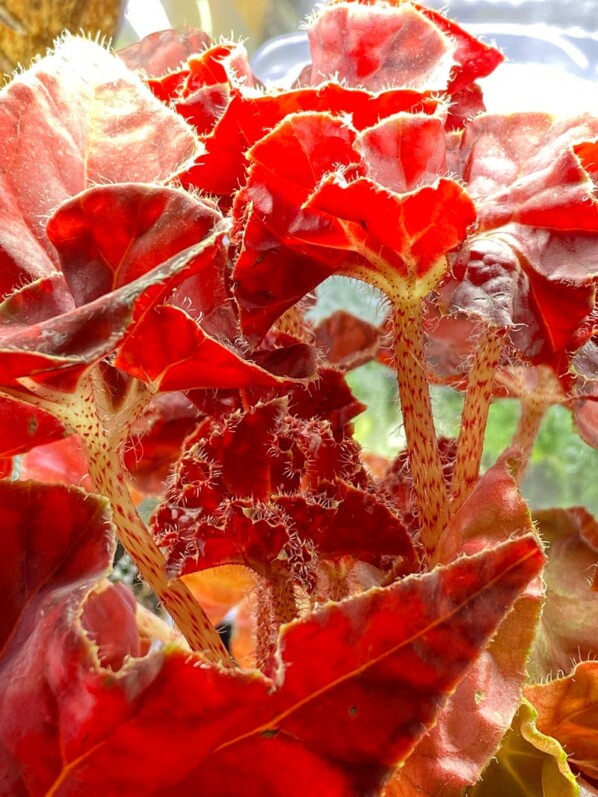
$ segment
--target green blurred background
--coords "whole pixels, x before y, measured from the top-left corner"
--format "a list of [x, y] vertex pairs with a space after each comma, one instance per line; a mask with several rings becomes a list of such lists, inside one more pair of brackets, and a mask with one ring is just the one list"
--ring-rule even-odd
[[[564, 507], [582, 505], [598, 516], [598, 491], [596, 480], [598, 469], [598, 452], [582, 441], [573, 428], [570, 411], [554, 405], [546, 414], [531, 458], [522, 490], [532, 508]], [[356, 436], [365, 449], [392, 457], [406, 445], [400, 418], [400, 407], [394, 373], [380, 364], [372, 362], [353, 371], [348, 378], [354, 393], [369, 409], [356, 419]], [[321, 287], [313, 317], [318, 320], [336, 309], [345, 309], [371, 322], [379, 323], [384, 317], [384, 301], [379, 294], [361, 284], [341, 278], [332, 278]], [[494, 401], [491, 408], [484, 449], [483, 468], [487, 470], [510, 443], [519, 418], [519, 403], [509, 398]], [[463, 400], [461, 394], [449, 388], [433, 386], [432, 399], [438, 434], [455, 437], [458, 433]]]

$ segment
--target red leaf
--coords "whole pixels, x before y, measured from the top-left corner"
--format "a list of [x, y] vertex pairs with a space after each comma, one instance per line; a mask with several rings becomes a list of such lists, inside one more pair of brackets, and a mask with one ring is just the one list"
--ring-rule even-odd
[[211, 39], [204, 31], [189, 29], [167, 30], [152, 33], [141, 40], [119, 51], [118, 55], [130, 69], [137, 69], [141, 70], [150, 77], [159, 77], [175, 70], [192, 55], [202, 51], [211, 44]]
[[176, 285], [190, 275], [191, 267], [197, 270], [214, 256], [221, 233], [217, 231], [201, 243], [187, 249], [120, 289], [57, 317], [6, 336], [2, 341], [0, 364], [0, 383], [18, 389], [23, 388], [19, 380], [23, 378], [66, 392], [74, 391], [82, 375], [94, 364], [113, 351], [124, 338], [135, 330], [136, 322], [141, 324], [154, 305], [163, 301]]
[[[464, 176], [477, 200], [482, 228], [492, 229], [512, 221], [555, 230], [597, 231], [598, 226], [598, 203], [595, 199], [592, 179], [595, 169], [594, 140], [598, 134], [598, 120], [588, 115], [557, 120], [547, 114], [533, 113], [520, 113], [505, 116], [493, 115], [481, 116], [468, 125], [462, 140], [461, 155]], [[503, 167], [496, 169], [497, 159]]]
[[[347, 29], [343, 31], [340, 47], [335, 41], [335, 49], [343, 52], [348, 62], [355, 70], [372, 68], [368, 61], [371, 57], [370, 50], [378, 48], [380, 65], [390, 70], [390, 80], [399, 81], [404, 85], [411, 82], [404, 78], [404, 70], [414, 65], [409, 61], [410, 51], [404, 52], [390, 34], [388, 22], [389, 18], [397, 27], [404, 11], [403, 0], [386, 0], [386, 9], [377, 5], [376, 0], [334, 0], [328, 5], [334, 7], [335, 3], [355, 3], [346, 10]], [[472, 85], [473, 81], [490, 74], [505, 58], [497, 49], [481, 42], [442, 14], [416, 3], [411, 3], [412, 7], [430, 22], [445, 47], [449, 46], [455, 65], [448, 78], [447, 90], [452, 94]], [[318, 38], [322, 39], [322, 46], [333, 33], [336, 26], [345, 16], [338, 8], [334, 15], [328, 7], [315, 16], [316, 50], [325, 64], [328, 53], [320, 53]], [[425, 48], [429, 58], [429, 42], [420, 42], [412, 47], [412, 53], [421, 55], [420, 48]], [[345, 51], [347, 38], [353, 45], [348, 55]], [[369, 29], [369, 20], [374, 21], [373, 30]], [[428, 30], [429, 38], [435, 38]], [[374, 43], [371, 47], [369, 39]]]
[[[0, 599], [4, 608], [0, 619], [0, 655], [3, 667], [7, 666], [12, 658], [21, 656], [21, 647], [35, 628], [44, 607], [51, 598], [54, 591], [76, 590], [75, 595], [81, 598], [88, 586], [108, 567], [112, 551], [112, 527], [109, 520], [106, 501], [73, 488], [36, 484], [32, 482], [4, 482], [0, 483], [0, 514], [4, 555], [0, 563]], [[19, 720], [19, 716], [12, 716], [11, 725]], [[7, 726], [0, 722], [4, 732], [8, 731]]]
[[[478, 781], [484, 768], [496, 751], [520, 704], [530, 647], [534, 639], [543, 604], [544, 591], [541, 579], [530, 583], [500, 626], [495, 637], [464, 677], [440, 714], [437, 725], [431, 729], [393, 780], [396, 795], [403, 797], [429, 796], [461, 797], [464, 789]], [[453, 560], [466, 551], [470, 553], [493, 546], [515, 536], [533, 532], [532, 518], [510, 471], [510, 462], [504, 457], [482, 477], [467, 500], [453, 516], [438, 546], [437, 555], [441, 561]]]
[[134, 595], [128, 587], [121, 583], [112, 584], [106, 580], [98, 586], [86, 597], [81, 618], [81, 624], [91, 642], [97, 646], [97, 653], [100, 665], [104, 668], [115, 672], [121, 669], [127, 657], [139, 657], [144, 653], [136, 620], [136, 611], [137, 605]]
[[313, 568], [305, 564], [315, 553], [322, 558], [339, 559], [346, 555], [377, 563], [381, 556], [403, 556], [411, 562], [415, 559], [412, 542], [399, 516], [374, 491], [359, 460], [357, 446], [339, 433], [333, 435], [329, 424], [311, 416], [304, 420], [288, 414], [286, 401], [278, 399], [229, 416], [218, 422], [205, 420], [188, 440], [170, 488], [154, 519], [154, 527], [168, 553], [173, 572], [184, 574], [225, 564], [243, 564], [266, 576], [274, 566], [289, 570], [300, 582], [313, 577]]
[[[437, 279], [427, 288], [427, 277], [444, 255], [465, 239], [468, 227], [476, 220], [474, 207], [464, 190], [454, 181], [442, 178], [433, 185], [402, 195], [382, 190], [381, 186], [369, 179], [359, 178], [347, 183], [333, 177], [324, 179], [305, 206], [322, 211], [343, 221], [353, 222], [353, 226], [344, 226], [344, 241], [339, 237], [337, 247], [352, 250], [363, 257], [362, 267], [377, 273], [392, 284], [395, 273], [408, 284], [417, 286], [416, 290], [425, 296], [434, 287]], [[318, 231], [305, 233], [300, 229], [293, 233], [304, 240], [308, 236], [317, 243]], [[334, 247], [334, 241], [326, 235], [325, 246]], [[342, 271], [351, 276], [352, 265]], [[378, 266], [375, 260], [382, 261]]]
[[361, 89], [352, 89], [330, 82], [316, 88], [306, 88], [256, 96], [254, 92], [233, 91], [230, 102], [210, 135], [205, 138], [206, 152], [198, 157], [193, 167], [181, 175], [181, 182], [187, 187], [197, 187], [211, 193], [229, 196], [243, 183], [246, 166], [245, 152], [287, 116], [300, 112], [329, 112], [335, 115], [351, 115], [353, 126], [358, 130], [375, 125], [382, 117], [401, 112], [434, 113], [439, 101], [410, 89], [392, 89], [373, 94]]
[[[432, 186], [424, 186], [413, 192], [397, 194], [364, 175], [368, 164], [360, 160], [361, 143], [352, 126], [327, 114], [304, 113], [288, 117], [247, 153], [251, 163], [246, 187], [237, 195], [238, 225], [244, 224], [240, 251], [234, 273], [244, 329], [255, 337], [264, 333], [273, 320], [330, 274], [337, 272], [367, 280], [395, 295], [408, 286], [425, 297], [446, 271], [445, 254], [463, 240], [475, 216], [474, 206], [464, 190], [453, 181], [442, 178]], [[412, 149], [428, 132], [425, 125], [411, 126], [397, 122], [395, 126], [386, 125], [385, 134], [402, 140], [403, 131]]]
[[596, 236], [598, 232], [598, 201], [594, 190], [597, 120], [589, 115], [557, 120], [547, 114], [521, 113], [507, 116], [481, 116], [472, 121], [461, 139], [460, 164], [452, 151], [453, 167], [461, 171], [479, 210], [480, 232], [460, 255], [456, 276], [462, 283], [456, 287], [454, 307], [475, 315], [480, 314], [494, 324], [511, 329], [511, 340], [528, 361], [550, 364], [560, 374], [567, 373], [571, 353], [585, 341], [584, 332], [594, 301], [594, 284], [598, 270], [596, 255]]
[[14, 456], [25, 452], [36, 446], [60, 439], [65, 433], [62, 424], [51, 415], [35, 407], [1, 395], [0, 400], [0, 456]]
[[149, 85], [154, 94], [169, 105], [194, 126], [199, 135], [207, 135], [225, 110], [230, 98], [231, 89], [235, 86], [253, 87], [254, 82], [246, 50], [241, 44], [234, 42], [224, 42], [214, 45], [189, 58], [187, 66], [176, 73], [170, 73], [159, 79], [150, 80]]
[[349, 371], [375, 359], [381, 344], [381, 332], [377, 327], [342, 310], [338, 310], [317, 324], [315, 331], [315, 343], [318, 348], [324, 351], [328, 361], [344, 371]]
[[199, 412], [183, 393], [169, 393], [156, 396], [149, 405], [147, 410], [131, 429], [129, 442], [123, 453], [123, 462], [136, 487], [146, 493], [161, 494], [171, 467], [180, 455], [184, 439], [190, 435], [199, 421]]
[[502, 230], [477, 236], [461, 251], [455, 270], [457, 281], [449, 283], [444, 294], [445, 306], [448, 310], [483, 316], [491, 325], [510, 330], [510, 339], [531, 363], [556, 363], [576, 338], [580, 327], [592, 309], [594, 299], [593, 274], [598, 272], [594, 239], [588, 236], [551, 233], [541, 230], [531, 230], [520, 225], [512, 225]]
[[[228, 794], [304, 796], [316, 787], [330, 797], [364, 797], [378, 789], [394, 766], [405, 759], [427, 729], [470, 663], [477, 657], [524, 585], [542, 567], [542, 554], [529, 536], [431, 573], [331, 605], [285, 628], [282, 635], [280, 672], [274, 684], [254, 672], [225, 671], [184, 652], [159, 653], [133, 662], [115, 674], [96, 667], [75, 615], [81, 592], [65, 593], [64, 581], [49, 581], [47, 590], [38, 593], [40, 620], [34, 627], [19, 626], [15, 634], [20, 642], [2, 662], [3, 688], [0, 699], [3, 776], [15, 797], [41, 795], [53, 790], [56, 795], [127, 793], [169, 797], [175, 794], [206, 797]], [[83, 589], [91, 579], [76, 571]], [[35, 699], [38, 711], [22, 710]], [[127, 767], [115, 767], [115, 758], [127, 761]], [[96, 643], [102, 646], [103, 634], [98, 626]], [[77, 558], [79, 547], [71, 550], [70, 561]]]
[[422, 185], [433, 183], [438, 177], [446, 173], [445, 130], [443, 122], [438, 116], [428, 116], [405, 113], [400, 113], [386, 118], [359, 133], [357, 145], [368, 168], [368, 176], [387, 188], [399, 194], [414, 190]]
[[[222, 217], [212, 204], [182, 191], [155, 185], [127, 183], [118, 185], [93, 187], [62, 205], [48, 221], [47, 232], [58, 253], [61, 267], [77, 305], [82, 305], [120, 289], [150, 272], [178, 253], [206, 239]], [[209, 257], [200, 252], [196, 260], [190, 260], [186, 270], [190, 272], [183, 281], [179, 277], [171, 283], [176, 292], [171, 301], [201, 320], [203, 327], [220, 335], [233, 337], [237, 335], [236, 323], [225, 281], [225, 248], [219, 246], [210, 250]], [[111, 303], [115, 299], [111, 296], [105, 299]]]
[[[221, 217], [214, 207], [183, 192], [155, 185], [127, 183], [118, 185], [94, 186], [65, 203], [50, 217], [47, 226], [47, 236], [57, 251], [62, 271], [77, 306], [91, 302], [136, 280], [178, 253], [206, 238]], [[212, 305], [194, 307], [196, 313], [209, 313], [217, 302], [225, 299], [221, 264], [216, 259], [205, 263], [201, 277], [208, 282], [204, 297], [212, 299]]]
[[276, 376], [253, 363], [243, 359], [235, 352], [205, 333], [194, 319], [178, 308], [167, 305], [160, 305], [145, 313], [121, 347], [114, 361], [114, 365], [141, 380], [152, 385], [154, 390], [170, 391], [197, 388], [222, 388], [273, 385], [280, 381]]
[[75, 435], [71, 435], [61, 440], [46, 444], [38, 445], [23, 456], [21, 464], [20, 478], [24, 480], [32, 479], [36, 481], [55, 484], [74, 485], [92, 491], [92, 485], [90, 480], [88, 463], [84, 448], [79, 437]]

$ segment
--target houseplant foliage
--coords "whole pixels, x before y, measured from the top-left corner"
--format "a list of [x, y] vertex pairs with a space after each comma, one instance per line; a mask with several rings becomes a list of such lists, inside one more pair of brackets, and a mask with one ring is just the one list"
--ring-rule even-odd
[[[186, 32], [156, 34], [118, 56], [85, 39], [67, 38], [1, 92], [0, 277], [3, 298], [0, 307], [0, 526], [3, 542], [0, 637], [0, 795], [339, 795], [584, 795], [598, 793], [597, 599], [588, 582], [598, 551], [597, 522], [581, 507], [531, 513], [518, 490], [543, 414], [553, 402], [569, 407], [586, 441], [596, 442], [597, 353], [595, 331], [598, 207], [594, 191], [598, 117], [559, 119], [543, 114], [487, 115], [478, 81], [500, 65], [502, 56], [435, 12], [413, 3], [343, 1], [322, 6], [308, 26], [313, 61], [293, 88], [264, 90], [253, 77], [242, 45]], [[346, 382], [346, 370], [376, 357], [396, 372], [407, 447], [393, 462], [367, 459], [353, 435], [353, 419], [364, 409]], [[308, 315], [315, 289], [331, 274], [354, 278], [378, 288], [387, 299], [388, 319], [379, 330], [346, 313], [315, 326]], [[521, 402], [521, 419], [512, 445], [484, 475], [479, 466], [491, 398], [504, 395]], [[138, 605], [129, 588], [108, 578], [117, 536], [181, 634]], [[458, 439], [437, 439], [429, 395], [435, 381], [465, 393]], [[233, 609], [233, 645], [226, 647], [213, 624]], [[138, 508], [149, 496], [157, 506], [147, 521]]]

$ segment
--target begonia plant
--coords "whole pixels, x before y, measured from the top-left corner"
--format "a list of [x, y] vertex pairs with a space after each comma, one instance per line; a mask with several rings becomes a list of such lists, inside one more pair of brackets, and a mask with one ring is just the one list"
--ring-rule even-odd
[[[598, 358], [595, 293], [598, 270], [598, 115], [487, 114], [480, 83], [504, 58], [436, 11], [404, 0], [329, 0], [307, 23], [312, 60], [291, 88], [261, 86], [241, 42], [212, 40], [200, 31], [158, 33], [118, 54], [84, 38], [65, 36], [51, 53], [15, 76], [0, 93], [0, 530], [4, 550], [0, 565], [0, 795], [7, 797], [146, 795], [158, 797], [371, 797], [581, 796], [598, 794], [598, 524], [583, 506], [532, 512], [519, 488], [544, 412], [554, 402], [568, 407], [585, 442], [598, 447]], [[348, 371], [375, 358], [396, 375], [406, 447], [393, 461], [367, 454], [355, 434], [354, 420], [366, 409], [350, 390]], [[351, 278], [380, 291], [387, 314], [380, 329], [342, 310], [316, 324], [311, 313], [319, 286], [331, 276]], [[521, 418], [511, 445], [485, 473], [480, 466], [490, 403], [505, 394], [521, 403]], [[464, 394], [459, 434], [452, 440], [437, 435], [429, 387], [437, 382]], [[113, 571], [117, 540], [159, 608], [153, 613]]]

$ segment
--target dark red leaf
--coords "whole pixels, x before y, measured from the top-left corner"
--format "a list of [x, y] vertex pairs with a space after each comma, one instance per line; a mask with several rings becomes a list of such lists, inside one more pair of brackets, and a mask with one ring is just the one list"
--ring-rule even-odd
[[132, 427], [128, 444], [123, 453], [123, 462], [136, 487], [144, 492], [158, 494], [162, 493], [166, 479], [172, 466], [180, 455], [184, 439], [190, 435], [199, 421], [199, 411], [183, 393], [167, 393], [155, 397], [144, 414]]
[[381, 342], [381, 331], [376, 327], [343, 310], [338, 310], [317, 324], [315, 331], [316, 338], [315, 343], [317, 347], [325, 352], [327, 360], [343, 370], [348, 371], [376, 358]]
[[[593, 273], [598, 272], [594, 240], [588, 236], [553, 233], [512, 225], [499, 232], [475, 236], [460, 254], [455, 270], [457, 281], [449, 283], [443, 294], [446, 308], [472, 315], [480, 315], [492, 325], [510, 330], [510, 339], [527, 360], [536, 363], [554, 363], [573, 342], [581, 325], [592, 309], [594, 300]], [[574, 271], [586, 267], [586, 276], [577, 276]], [[570, 266], [573, 258], [578, 266]]]
[[[350, 556], [376, 562], [384, 555], [414, 559], [413, 545], [399, 516], [374, 491], [358, 458], [357, 446], [339, 434], [335, 437], [329, 424], [312, 417], [304, 420], [288, 414], [287, 402], [280, 399], [257, 405], [250, 411], [231, 415], [218, 422], [205, 420], [188, 440], [174, 479], [153, 521], [174, 573], [184, 574], [225, 564], [243, 564], [266, 576], [274, 566], [287, 570], [300, 581], [312, 577], [316, 555], [327, 560]], [[304, 400], [306, 410], [310, 399]]]
[[[495, 753], [520, 704], [522, 688], [525, 682], [530, 648], [535, 638], [544, 602], [544, 586], [540, 578], [530, 583], [501, 624], [494, 639], [469, 670], [441, 712], [436, 726], [428, 732], [405, 765], [396, 773], [390, 794], [405, 797], [436, 797], [444, 792], [447, 797], [461, 797], [465, 788], [477, 782], [484, 768]], [[508, 539], [534, 532], [532, 517], [519, 491], [511, 470], [516, 463], [505, 456], [486, 472], [462, 506], [455, 512], [440, 541], [436, 553], [439, 561], [453, 561], [464, 552], [473, 553], [485, 548], [489, 549]]]

